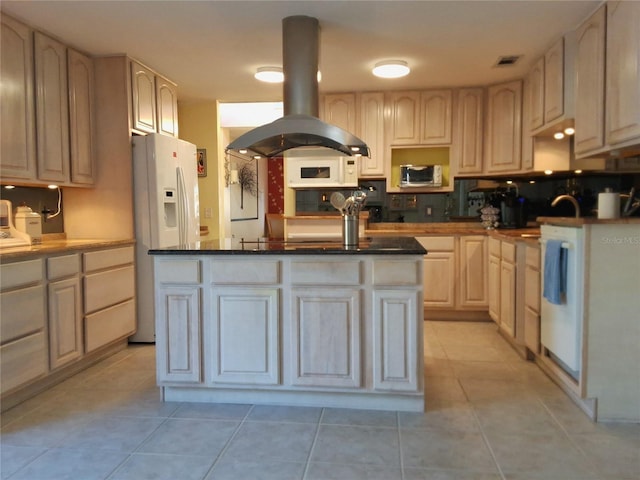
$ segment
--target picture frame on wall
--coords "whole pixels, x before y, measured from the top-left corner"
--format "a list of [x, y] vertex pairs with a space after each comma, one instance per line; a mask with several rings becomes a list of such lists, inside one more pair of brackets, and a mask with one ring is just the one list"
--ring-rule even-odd
[[206, 149], [197, 149], [197, 169], [198, 177], [207, 177], [207, 160]]

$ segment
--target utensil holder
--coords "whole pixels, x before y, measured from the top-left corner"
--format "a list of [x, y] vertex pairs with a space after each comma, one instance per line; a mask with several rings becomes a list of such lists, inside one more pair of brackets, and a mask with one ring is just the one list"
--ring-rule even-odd
[[342, 230], [343, 244], [346, 246], [351, 246], [358, 245], [359, 237], [359, 215], [343, 215], [342, 220]]

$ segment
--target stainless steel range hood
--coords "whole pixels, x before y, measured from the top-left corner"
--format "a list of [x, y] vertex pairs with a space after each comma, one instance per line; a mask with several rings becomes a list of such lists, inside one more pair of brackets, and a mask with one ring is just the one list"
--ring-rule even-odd
[[334, 125], [321, 121], [318, 117], [318, 107], [319, 103], [318, 90], [319, 24], [316, 18], [305, 16], [291, 16], [283, 19], [283, 61], [284, 81], [283, 98], [284, 116], [276, 121], [256, 128], [242, 135], [228, 145], [226, 150], [246, 150], [265, 157], [282, 156], [282, 152], [296, 147], [324, 147], [336, 150], [345, 155], [362, 155], [369, 156], [369, 150], [366, 144], [354, 135]]

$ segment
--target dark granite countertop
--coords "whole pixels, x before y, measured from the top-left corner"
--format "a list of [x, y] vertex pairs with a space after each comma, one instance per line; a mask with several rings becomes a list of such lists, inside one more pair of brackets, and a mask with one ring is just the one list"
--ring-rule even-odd
[[344, 246], [341, 240], [301, 240], [285, 241], [261, 239], [222, 239], [198, 242], [160, 249], [153, 249], [149, 251], [149, 255], [230, 255], [259, 254], [328, 255], [338, 254], [375, 255], [423, 255], [428, 253], [414, 237], [371, 237], [361, 238], [357, 246]]

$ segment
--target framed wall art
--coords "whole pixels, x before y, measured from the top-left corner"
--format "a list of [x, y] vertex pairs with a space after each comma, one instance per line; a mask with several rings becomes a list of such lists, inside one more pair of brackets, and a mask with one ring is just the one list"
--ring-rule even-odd
[[207, 177], [207, 162], [206, 149], [197, 149], [197, 167], [198, 177]]

